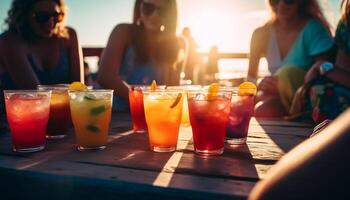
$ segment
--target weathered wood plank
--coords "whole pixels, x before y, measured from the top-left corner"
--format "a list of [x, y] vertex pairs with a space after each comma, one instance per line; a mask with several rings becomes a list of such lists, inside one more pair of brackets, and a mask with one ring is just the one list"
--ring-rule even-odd
[[[72, 130], [66, 139], [54, 141], [48, 141], [45, 151], [32, 154], [18, 154], [11, 152], [10, 134], [0, 135], [0, 174], [7, 170], [12, 171], [6, 177], [10, 180], [12, 176], [18, 178], [25, 176], [28, 182], [34, 182], [40, 185], [50, 180], [53, 187], [69, 184], [73, 185], [73, 196], [80, 198], [82, 193], [74, 189], [84, 190], [95, 188], [97, 181], [100, 185], [97, 192], [91, 195], [97, 198], [97, 194], [101, 195], [105, 192], [111, 195], [116, 194], [125, 199], [133, 191], [138, 193], [135, 197], [151, 198], [156, 194], [170, 199], [187, 197], [187, 193], [193, 196], [187, 198], [197, 197], [203, 199], [207, 199], [235, 197], [239, 198], [246, 197], [255, 182], [264, 177], [266, 173], [283, 155], [308, 137], [313, 128], [309, 125], [291, 122], [257, 121], [253, 119], [250, 126], [247, 144], [239, 146], [230, 146], [226, 145], [224, 155], [214, 157], [204, 158], [194, 154], [193, 149], [192, 133], [190, 128], [181, 128], [177, 151], [173, 153], [157, 153], [149, 151], [147, 134], [136, 134], [131, 131], [131, 123], [129, 113], [120, 113], [113, 115], [107, 149], [103, 151], [78, 152], [74, 143], [74, 134]], [[63, 182], [56, 182], [52, 179], [46, 180], [45, 175], [53, 176]]]

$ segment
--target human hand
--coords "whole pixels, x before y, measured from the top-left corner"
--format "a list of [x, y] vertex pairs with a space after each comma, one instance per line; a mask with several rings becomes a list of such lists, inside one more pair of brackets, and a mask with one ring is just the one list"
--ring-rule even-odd
[[273, 76], [268, 76], [270, 77], [266, 77], [259, 83], [258, 88], [258, 90], [265, 92], [263, 93], [273, 94], [277, 94], [278, 92], [278, 78]]
[[325, 61], [317, 61], [307, 72], [304, 79], [304, 83], [306, 84], [313, 80], [314, 79], [319, 75], [319, 69], [320, 65]]

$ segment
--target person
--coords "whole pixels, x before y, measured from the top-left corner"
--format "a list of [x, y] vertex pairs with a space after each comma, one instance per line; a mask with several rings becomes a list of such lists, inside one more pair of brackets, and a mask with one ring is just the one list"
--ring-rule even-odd
[[182, 32], [182, 36], [185, 41], [186, 50], [185, 55], [187, 55], [187, 57], [185, 63], [186, 63], [184, 71], [185, 75], [185, 79], [191, 80], [193, 84], [194, 83], [198, 82], [198, 76], [196, 72], [198, 71], [199, 63], [199, 56], [197, 51], [198, 45], [194, 39], [192, 35], [189, 27], [185, 27]]
[[350, 151], [348, 147], [350, 142], [350, 123], [348, 123], [350, 116], [350, 109], [349, 109], [316, 135], [305, 141], [290, 151], [268, 171], [263, 180], [258, 182], [249, 195], [249, 200], [278, 199], [350, 199], [350, 194], [348, 190], [348, 181], [350, 177], [349, 168], [350, 170]]
[[219, 72], [218, 63], [218, 57], [219, 51], [218, 47], [214, 45], [214, 46], [211, 47], [208, 55], [208, 59], [206, 71], [206, 83], [210, 83], [209, 84], [216, 81], [216, 79], [215, 75]]
[[151, 84], [152, 80], [156, 80], [158, 84], [174, 85], [178, 85], [180, 78], [180, 68], [177, 67], [179, 54], [179, 50], [181, 47], [181, 40], [176, 37], [177, 7], [175, 0], [136, 0], [134, 8], [133, 24], [120, 24], [115, 27], [110, 36], [106, 47], [103, 51], [100, 59], [97, 80], [101, 87], [115, 90], [116, 97], [114, 103], [114, 110], [119, 110], [124, 111], [128, 109], [128, 91], [129, 85], [136, 84]]
[[262, 27], [255, 30], [252, 36], [251, 42], [248, 75], [248, 80], [256, 82], [258, 75], [258, 67], [260, 58], [263, 56], [267, 59], [269, 71], [272, 75], [262, 79], [258, 86], [258, 94], [255, 112], [256, 117], [274, 117], [279, 118], [287, 114], [296, 90], [303, 84], [305, 74], [315, 62], [319, 61], [330, 60], [333, 45], [334, 45], [329, 27], [322, 13], [317, 0], [268, 0], [272, 15], [271, 19]]
[[9, 11], [6, 21], [7, 29], [0, 37], [0, 71], [1, 89], [36, 89], [38, 84], [46, 84], [69, 83], [73, 81], [84, 81], [82, 59], [82, 55], [76, 32], [72, 28], [66, 27], [64, 22], [66, 15], [65, 5], [63, 0], [14, 0]]
[[[84, 81], [81, 50], [76, 32], [71, 28], [65, 26], [66, 11], [64, 1], [62, 0], [13, 0], [5, 22], [7, 28], [0, 36], [0, 91], [16, 89], [36, 89], [38, 84], [48, 84], [69, 83], [75, 81]], [[1, 110], [4, 110], [4, 104], [3, 95], [0, 96]]]
[[[304, 84], [302, 88], [296, 93], [298, 94], [302, 92], [305, 94], [299, 98], [305, 98], [300, 101], [297, 97], [293, 102], [293, 108], [300, 102], [304, 102], [304, 105], [299, 105], [299, 111], [304, 110], [310, 110], [312, 115], [314, 122], [319, 123], [325, 120], [330, 120], [334, 119], [343, 112], [350, 106], [350, 79], [349, 81], [350, 73], [350, 27], [349, 23], [350, 17], [350, 4], [349, 0], [342, 0], [342, 7], [343, 13], [336, 30], [335, 41], [337, 49], [336, 57], [334, 62], [324, 62], [320, 61], [315, 63], [308, 72], [305, 77]], [[292, 112], [297, 113], [294, 109]]]

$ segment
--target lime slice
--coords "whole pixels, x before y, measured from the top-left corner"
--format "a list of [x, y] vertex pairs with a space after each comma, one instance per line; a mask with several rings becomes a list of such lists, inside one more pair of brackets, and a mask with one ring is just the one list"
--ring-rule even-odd
[[99, 133], [100, 131], [98, 127], [93, 125], [86, 125], [86, 129], [91, 132], [95, 133]]
[[214, 99], [218, 92], [220, 88], [220, 85], [217, 83], [213, 83], [209, 86], [208, 91], [208, 100], [210, 100]]
[[91, 95], [86, 95], [85, 94], [84, 99], [90, 101], [94, 101], [98, 100], [95, 96]]
[[80, 82], [74, 82], [72, 83], [68, 86], [69, 91], [70, 90], [77, 91], [84, 91], [88, 89], [86, 85]]
[[253, 95], [255, 96], [257, 92], [257, 88], [255, 84], [251, 82], [246, 81], [241, 84], [240, 85], [238, 91], [238, 95]]
[[155, 80], [153, 80], [151, 86], [151, 90], [154, 91], [156, 90], [157, 86], [157, 84]]
[[177, 105], [180, 101], [182, 97], [182, 93], [179, 93], [177, 97], [173, 103], [170, 107], [171, 108], [173, 108], [177, 106]]
[[106, 109], [104, 105], [99, 106], [95, 107], [90, 110], [90, 114], [94, 116], [98, 115], [106, 111]]

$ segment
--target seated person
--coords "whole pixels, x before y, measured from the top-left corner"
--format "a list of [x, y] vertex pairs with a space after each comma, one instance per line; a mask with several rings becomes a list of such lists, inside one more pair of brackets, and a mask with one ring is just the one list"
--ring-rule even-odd
[[281, 117], [287, 114], [295, 92], [303, 83], [305, 74], [316, 61], [330, 59], [329, 53], [333, 46], [333, 42], [328, 25], [324, 17], [316, 0], [310, 0], [306, 1], [298, 0], [269, 0], [269, 4], [272, 12], [272, 19], [264, 26], [257, 29], [253, 34], [251, 41], [251, 45], [248, 76], [248, 80], [255, 81], [258, 77], [258, 69], [259, 61], [262, 56], [266, 57], [269, 70], [272, 75], [263, 79], [258, 86], [259, 89], [255, 111], [256, 117]]
[[[0, 35], [0, 91], [12, 89], [36, 89], [38, 84], [48, 84], [69, 83], [75, 81], [84, 81], [81, 51], [78, 42], [77, 36], [74, 30], [65, 26], [64, 22], [66, 14], [65, 6], [62, 0], [33, 0], [29, 1], [23, 0], [13, 0], [13, 1], [6, 20], [7, 30]], [[0, 95], [0, 102], [3, 110], [3, 95]]]
[[175, 0], [136, 0], [134, 11], [134, 15], [133, 24], [121, 24], [115, 27], [110, 36], [108, 43], [101, 56], [98, 74], [97, 81], [101, 87], [115, 90], [115, 94], [118, 98], [114, 98], [114, 110], [119, 110], [124, 111], [128, 109], [128, 96], [129, 84], [151, 84], [152, 80], [156, 80], [158, 84], [175, 85], [179, 84], [180, 73], [180, 69], [176, 67], [180, 45], [180, 41], [176, 36], [177, 9]]
[[350, 29], [349, 21], [350, 19], [350, 1], [343, 1], [343, 9], [345, 12], [340, 21], [336, 30], [335, 43], [336, 43], [337, 51], [336, 58], [334, 63], [328, 62], [318, 62], [314, 64], [305, 77], [305, 85], [311, 89], [309, 89], [307, 98], [311, 100], [312, 113], [312, 117], [315, 122], [319, 123], [327, 119], [334, 119], [343, 112], [350, 106]]

